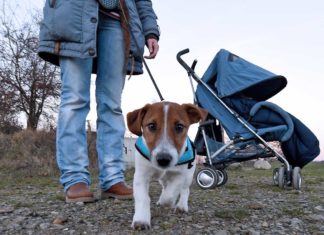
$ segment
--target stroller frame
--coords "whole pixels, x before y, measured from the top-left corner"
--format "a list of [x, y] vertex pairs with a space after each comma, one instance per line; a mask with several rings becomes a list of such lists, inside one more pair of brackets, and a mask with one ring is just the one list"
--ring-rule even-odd
[[[199, 84], [200, 84], [210, 92], [227, 111], [232, 115], [249, 131], [254, 135], [261, 144], [271, 153], [270, 156], [276, 157], [284, 166], [274, 169], [273, 176], [274, 185], [275, 184], [282, 188], [288, 185], [292, 184], [295, 189], [300, 189], [301, 185], [301, 176], [299, 167], [294, 167], [293, 170], [286, 158], [268, 144], [266, 140], [265, 140], [248, 125], [245, 120], [241, 118], [239, 114], [234, 111], [196, 74], [194, 70], [197, 60], [194, 61], [191, 67], [180, 57], [185, 54], [189, 53], [189, 49], [185, 49], [177, 53], [177, 60], [187, 72], [189, 77], [194, 98], [194, 101], [197, 105], [197, 99], [193, 85], [192, 78]], [[197, 181], [198, 184], [201, 188], [206, 189], [213, 188], [225, 184], [227, 180], [227, 175], [224, 169], [226, 167], [224, 164], [220, 167], [213, 167], [212, 159], [219, 155], [232, 145], [245, 139], [241, 137], [237, 139], [233, 139], [226, 143], [211, 155], [207, 139], [207, 135], [205, 131], [205, 126], [215, 123], [208, 120], [200, 123], [199, 128], [201, 131], [206, 149], [207, 165], [208, 166], [205, 170], [198, 172], [197, 177], [201, 177], [201, 179], [205, 184], [201, 184]]]

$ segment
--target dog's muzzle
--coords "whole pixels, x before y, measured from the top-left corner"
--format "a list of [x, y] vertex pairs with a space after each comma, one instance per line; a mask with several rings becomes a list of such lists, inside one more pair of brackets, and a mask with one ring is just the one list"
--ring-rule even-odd
[[170, 154], [166, 153], [158, 153], [156, 156], [156, 160], [159, 166], [164, 167], [170, 166], [169, 165], [172, 160], [172, 156]]

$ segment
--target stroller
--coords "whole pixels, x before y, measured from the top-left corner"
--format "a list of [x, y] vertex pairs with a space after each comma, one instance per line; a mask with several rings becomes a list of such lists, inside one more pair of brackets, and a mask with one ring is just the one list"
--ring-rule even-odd
[[[273, 183], [281, 188], [291, 186], [295, 189], [300, 190], [302, 183], [301, 169], [319, 155], [319, 142], [315, 135], [302, 123], [295, 117], [282, 109], [277, 105], [266, 100], [280, 92], [287, 84], [286, 78], [272, 73], [237, 56], [223, 49], [218, 52], [202, 78], [197, 77], [194, 70], [197, 60], [194, 61], [191, 67], [180, 57], [189, 52], [188, 48], [177, 53], [177, 60], [186, 69], [193, 90], [195, 103], [209, 112], [207, 119], [200, 123], [194, 142], [197, 154], [206, 156], [205, 167], [196, 173], [196, 183], [203, 189], [211, 189], [225, 184], [228, 178], [225, 168], [235, 162], [247, 161], [253, 159], [275, 157], [282, 163], [281, 167], [273, 169]], [[280, 143], [282, 154], [267, 142], [276, 141]], [[192, 78], [198, 83], [196, 91], [194, 89]], [[230, 141], [224, 141], [224, 130]]]

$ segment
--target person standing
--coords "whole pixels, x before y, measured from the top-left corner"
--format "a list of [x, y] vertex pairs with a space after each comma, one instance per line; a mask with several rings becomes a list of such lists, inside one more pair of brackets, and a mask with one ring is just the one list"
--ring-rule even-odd
[[123, 146], [125, 127], [121, 106], [121, 98], [126, 74], [143, 74], [142, 61], [145, 43], [148, 48], [150, 54], [145, 58], [154, 59], [159, 49], [158, 39], [160, 35], [156, 15], [153, 9], [151, 0], [117, 0], [117, 7], [108, 10], [100, 5], [96, 0], [46, 0], [43, 12], [44, 17], [40, 25], [39, 44], [38, 54], [41, 58], [54, 64], [60, 66], [62, 86], [56, 136], [56, 158], [61, 175], [59, 182], [63, 185], [66, 197], [66, 202], [89, 202], [94, 200], [94, 196], [88, 187], [91, 183], [89, 169], [89, 164], [85, 124], [87, 115], [90, 109], [90, 82], [92, 73], [97, 73], [95, 91], [97, 106], [97, 135], [96, 146], [98, 155], [99, 173], [99, 179], [102, 200], [111, 197], [121, 199], [131, 199], [133, 194], [132, 188], [125, 184], [123, 154]]

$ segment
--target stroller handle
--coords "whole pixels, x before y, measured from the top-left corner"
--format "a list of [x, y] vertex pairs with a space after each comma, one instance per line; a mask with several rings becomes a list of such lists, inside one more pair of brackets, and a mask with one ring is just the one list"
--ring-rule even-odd
[[192, 68], [190, 68], [190, 66], [185, 62], [184, 61], [181, 57], [182, 56], [185, 54], [189, 53], [190, 50], [188, 48], [183, 50], [182, 50], [178, 52], [176, 57], [178, 62], [183, 66], [188, 73], [192, 73], [194, 72]]
[[195, 60], [192, 65], [191, 67], [185, 62], [184, 61], [181, 57], [182, 56], [185, 54], [189, 53], [190, 50], [188, 48], [183, 50], [182, 50], [177, 53], [177, 60], [188, 73], [189, 76], [193, 76], [192, 77], [196, 82], [200, 82], [200, 78], [195, 74], [194, 69], [196, 65], [197, 61]]

